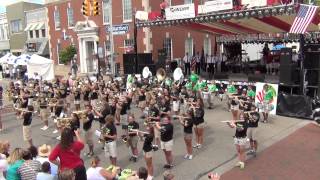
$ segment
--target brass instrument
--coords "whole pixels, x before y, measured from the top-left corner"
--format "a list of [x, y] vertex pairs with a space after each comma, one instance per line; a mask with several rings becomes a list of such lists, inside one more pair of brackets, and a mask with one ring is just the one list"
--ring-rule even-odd
[[166, 72], [163, 68], [159, 68], [156, 73], [156, 76], [159, 82], [163, 81], [166, 77]]
[[26, 109], [20, 108], [13, 108], [17, 111], [22, 112], [29, 112], [33, 113], [33, 111], [30, 111]]
[[72, 118], [56, 118], [57, 120], [57, 127], [60, 128], [71, 128], [71, 124]]
[[88, 121], [87, 120], [87, 113], [86, 115], [87, 111], [86, 110], [82, 110], [80, 111], [74, 111], [71, 113], [78, 115], [80, 120], [82, 120], [84, 122]]
[[135, 132], [143, 134], [149, 134], [149, 132], [141, 131], [137, 129], [132, 129], [128, 131], [131, 132]]

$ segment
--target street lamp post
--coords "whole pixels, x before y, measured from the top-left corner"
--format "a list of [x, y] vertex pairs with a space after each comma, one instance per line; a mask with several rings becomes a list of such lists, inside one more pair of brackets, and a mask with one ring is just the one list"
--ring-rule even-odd
[[135, 60], [135, 74], [139, 73], [138, 72], [138, 54], [137, 39], [137, 34], [136, 19], [135, 14], [136, 10], [135, 9], [133, 16], [134, 32], [134, 44]]

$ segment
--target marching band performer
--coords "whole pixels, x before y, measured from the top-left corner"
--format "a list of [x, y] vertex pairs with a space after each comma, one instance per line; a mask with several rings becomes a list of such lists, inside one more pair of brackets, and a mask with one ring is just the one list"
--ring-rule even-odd
[[233, 110], [231, 108], [231, 101], [230, 96], [236, 94], [237, 92], [237, 91], [234, 85], [234, 82], [230, 81], [227, 87], [227, 101], [228, 109], [229, 111]]
[[44, 126], [40, 129], [44, 131], [48, 129], [49, 128], [48, 123], [49, 112], [48, 111], [48, 103], [46, 95], [43, 91], [40, 95], [38, 102], [39, 103], [40, 115], [40, 119], [44, 122]]
[[93, 132], [92, 125], [94, 118], [94, 114], [95, 110], [93, 110], [91, 105], [87, 104], [88, 105], [85, 105], [84, 117], [81, 119], [84, 121], [83, 124], [83, 129], [85, 133], [85, 142], [88, 146], [89, 150], [89, 152], [85, 154], [86, 156], [91, 157], [94, 155], [94, 149], [93, 136]]
[[239, 162], [235, 165], [237, 166], [241, 168], [239, 169], [243, 169], [245, 166], [246, 155], [245, 152], [245, 146], [247, 142], [247, 133], [248, 123], [243, 118], [243, 114], [241, 114], [240, 117], [240, 121], [232, 121], [227, 123], [231, 128], [235, 128], [236, 132], [235, 133], [234, 139], [234, 143], [236, 147]]
[[193, 112], [192, 110], [188, 110], [185, 116], [180, 117], [180, 122], [184, 129], [183, 128], [184, 134], [184, 139], [186, 146], [187, 154], [183, 157], [186, 159], [191, 160], [193, 158], [192, 151], [193, 151], [192, 144], [192, 138], [193, 120]]
[[81, 89], [78, 87], [77, 86], [73, 92], [74, 99], [74, 103], [76, 111], [79, 111], [81, 107]]
[[22, 109], [18, 109], [18, 111], [21, 111], [21, 115], [20, 115], [23, 120], [23, 127], [22, 131], [23, 133], [23, 137], [24, 141], [26, 141], [30, 147], [33, 146], [32, 136], [31, 131], [32, 115], [32, 114], [34, 110], [33, 106], [28, 106], [26, 110]]
[[102, 128], [101, 131], [103, 139], [104, 137], [105, 144], [104, 149], [105, 153], [105, 157], [110, 158], [110, 161], [112, 165], [116, 166], [117, 160], [117, 150], [116, 143], [117, 135], [117, 131], [116, 127], [114, 123], [114, 116], [110, 115], [108, 115], [105, 119], [105, 124]]
[[154, 147], [152, 143], [154, 140], [154, 134], [153, 127], [149, 126], [147, 126], [147, 128], [148, 134], [144, 134], [144, 138], [143, 149], [142, 147], [143, 151], [144, 157], [146, 164], [148, 172], [148, 179], [152, 179], [153, 177], [153, 163], [152, 158], [153, 154], [153, 150], [157, 150], [158, 149], [154, 149]]
[[130, 161], [136, 162], [138, 157], [138, 149], [137, 147], [139, 139], [138, 136], [138, 132], [132, 130], [139, 130], [139, 123], [136, 122], [133, 114], [130, 114], [128, 117], [128, 127], [127, 131], [128, 137], [128, 144], [132, 152], [132, 156], [130, 157]]
[[248, 155], [251, 155], [256, 156], [256, 154], [258, 146], [258, 142], [255, 138], [255, 134], [257, 130], [260, 117], [259, 112], [256, 111], [256, 107], [252, 104], [250, 104], [247, 109], [248, 110], [244, 112], [245, 118], [248, 123], [248, 126], [247, 135], [250, 140], [250, 149], [248, 153]]
[[[155, 106], [156, 102], [155, 100], [151, 100], [150, 103], [149, 109], [148, 113], [147, 122], [160, 122], [160, 113], [159, 109]], [[160, 133], [159, 129], [158, 129], [154, 127], [154, 132], [155, 144], [159, 146], [160, 146]]]
[[265, 84], [263, 87], [264, 95], [263, 110], [263, 122], [266, 123], [268, 122], [268, 117], [270, 109], [270, 103], [271, 103], [270, 101], [272, 100], [273, 96], [271, 89], [270, 89], [268, 84]]
[[190, 107], [193, 111], [194, 116], [193, 117], [193, 121], [196, 138], [196, 144], [192, 147], [200, 149], [202, 147], [203, 141], [205, 121], [204, 120], [204, 107], [203, 102], [201, 98], [198, 98], [195, 104]]

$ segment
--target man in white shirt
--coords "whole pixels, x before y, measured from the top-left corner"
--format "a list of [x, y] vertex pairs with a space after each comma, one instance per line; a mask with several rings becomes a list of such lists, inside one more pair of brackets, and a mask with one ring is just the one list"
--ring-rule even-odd
[[208, 68], [209, 78], [213, 78], [212, 77], [214, 73], [214, 65], [215, 59], [214, 55], [210, 55], [212, 56], [209, 58], [208, 59], [208, 66], [209, 70]]
[[183, 61], [185, 65], [185, 75], [191, 74], [190, 73], [190, 66], [191, 58], [188, 53], [189, 52], [187, 52], [184, 57], [183, 60]]
[[200, 57], [201, 59], [200, 54], [198, 51], [195, 57], [196, 61], [196, 73], [200, 75]]

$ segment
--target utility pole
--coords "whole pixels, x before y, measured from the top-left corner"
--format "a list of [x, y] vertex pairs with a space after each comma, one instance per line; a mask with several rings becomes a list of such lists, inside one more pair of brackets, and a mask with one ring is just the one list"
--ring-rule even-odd
[[116, 71], [115, 69], [114, 54], [114, 47], [113, 30], [113, 21], [112, 4], [112, 0], [109, 0], [109, 26], [110, 26], [109, 30], [110, 46], [110, 53], [111, 51], [110, 58], [110, 64], [111, 72], [114, 76]]

